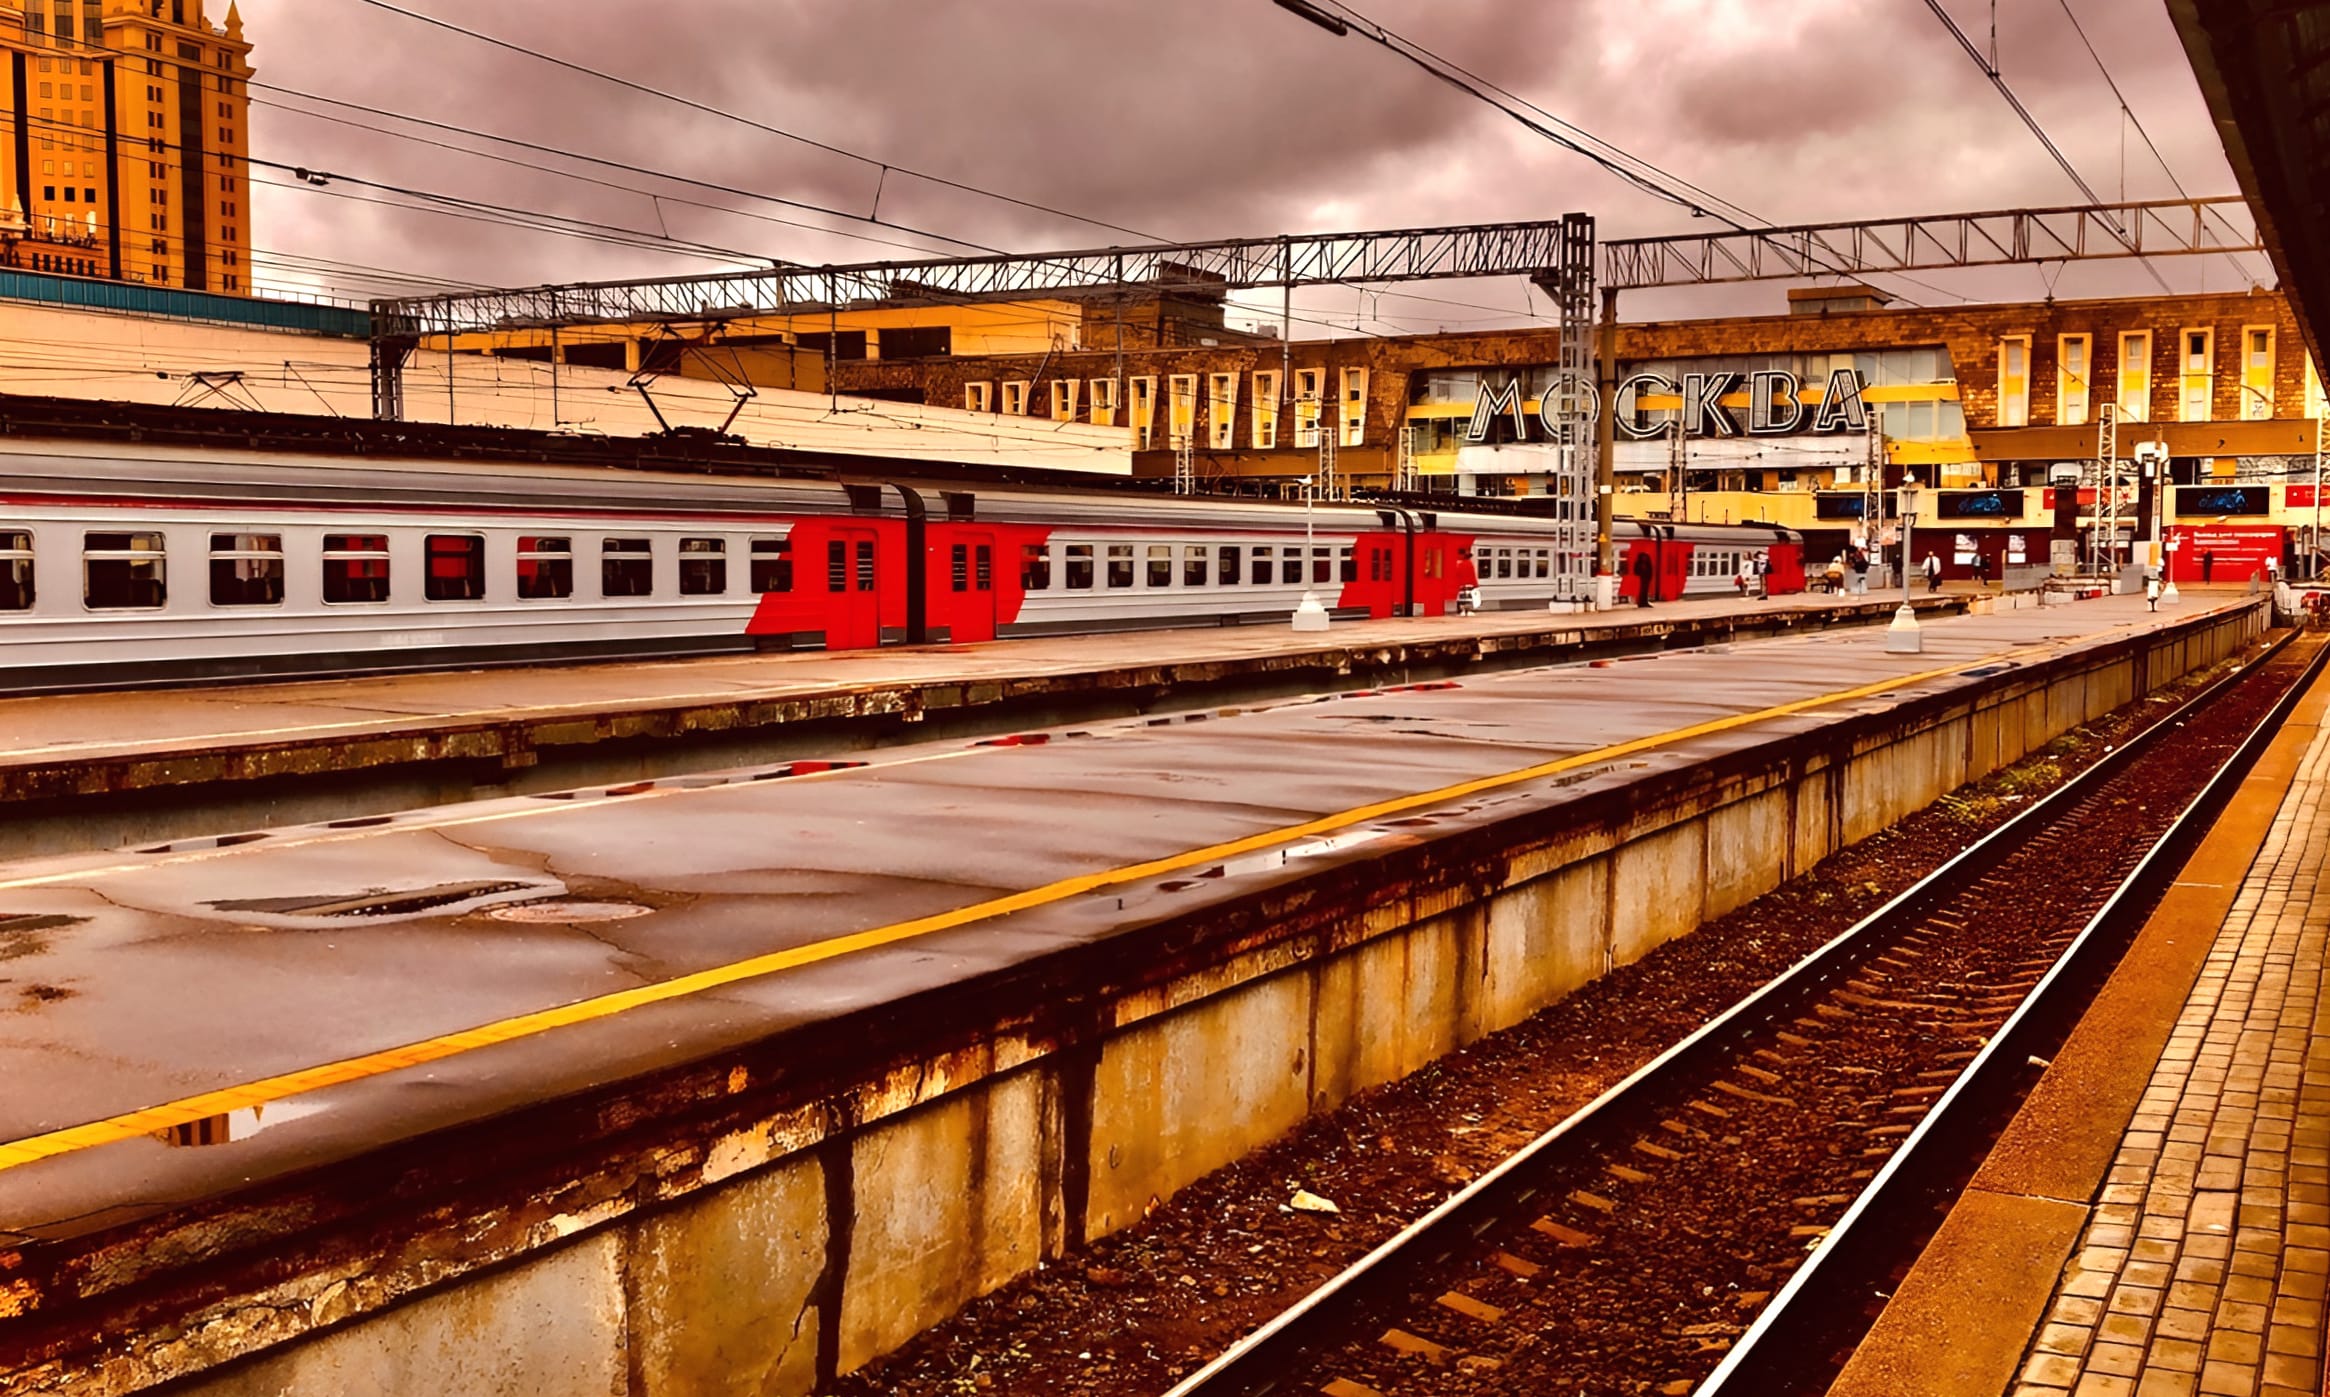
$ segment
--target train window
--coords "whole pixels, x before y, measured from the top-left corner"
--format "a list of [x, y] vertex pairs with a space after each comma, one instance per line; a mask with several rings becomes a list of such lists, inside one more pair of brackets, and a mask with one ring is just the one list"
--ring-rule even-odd
[[1550, 550], [1538, 549], [1535, 553], [1535, 577], [1543, 579], [1550, 577]]
[[951, 547], [951, 589], [956, 592], [965, 592], [969, 590], [969, 550], [967, 545], [954, 543]]
[[757, 537], [750, 540], [749, 586], [754, 593], [791, 592], [793, 585], [793, 564], [790, 539], [785, 538]]
[[428, 535], [425, 539], [424, 597], [428, 601], [483, 600], [486, 586], [484, 538], [472, 535]]
[[211, 534], [210, 539], [210, 593], [213, 606], [277, 605], [284, 600], [285, 565], [280, 534]]
[[[1355, 547], [1346, 546], [1338, 549], [1339, 580], [1345, 584], [1358, 581], [1358, 571]], [[1375, 560], [1371, 554], [1371, 563]]]
[[166, 600], [165, 551], [163, 535], [157, 532], [92, 532], [85, 535], [85, 602], [90, 609], [147, 609], [163, 607]]
[[725, 593], [727, 584], [725, 540], [720, 538], [684, 537], [680, 540], [679, 577], [681, 595], [720, 595]]
[[1497, 558], [1498, 576], [1501, 579], [1513, 577], [1513, 549], [1499, 549]]
[[993, 553], [991, 545], [983, 543], [976, 546], [974, 551], [975, 565], [975, 589], [981, 591], [993, 591]]
[[1051, 564], [1048, 546], [1043, 544], [1023, 544], [1021, 552], [1021, 585], [1023, 592], [1048, 590], [1051, 585]]
[[1147, 550], [1146, 585], [1152, 588], [1167, 588], [1173, 584], [1173, 549], [1171, 545], [1150, 545]]
[[652, 540], [641, 537], [604, 537], [602, 541], [602, 596], [611, 597], [649, 596], [653, 591]]
[[875, 545], [871, 540], [858, 540], [855, 546], [855, 564], [857, 588], [861, 591], [872, 592], [876, 587]]
[[1317, 547], [1312, 550], [1312, 575], [1311, 579], [1313, 583], [1327, 583], [1332, 581], [1334, 576], [1334, 557], [1333, 550], [1323, 547]]
[[1273, 547], [1266, 545], [1259, 545], [1252, 548], [1252, 565], [1251, 580], [1258, 585], [1268, 585], [1274, 580]]
[[1107, 586], [1112, 589], [1129, 588], [1134, 584], [1133, 546], [1129, 544], [1112, 544], [1106, 546], [1107, 568]]
[[848, 546], [844, 540], [829, 540], [827, 547], [828, 592], [839, 593], [848, 590]]
[[20, 611], [32, 609], [35, 597], [33, 536], [27, 531], [0, 530], [0, 611]]
[[1210, 548], [1202, 545], [1184, 545], [1182, 551], [1183, 573], [1182, 582], [1185, 587], [1200, 587], [1208, 585], [1210, 570]]
[[1425, 549], [1422, 556], [1421, 573], [1424, 578], [1437, 579], [1443, 576], [1444, 566], [1443, 549], [1437, 545]]
[[1069, 590], [1090, 590], [1094, 584], [1093, 544], [1070, 544], [1065, 546], [1064, 583]]
[[1372, 555], [1370, 562], [1370, 580], [1380, 582], [1389, 582], [1394, 580], [1395, 568], [1394, 554], [1389, 547], [1377, 549]]
[[1241, 580], [1241, 547], [1228, 544], [1219, 550], [1216, 575], [1220, 585], [1238, 585]]
[[517, 541], [516, 582], [518, 596], [522, 599], [558, 599], [570, 597], [574, 589], [574, 577], [571, 538], [563, 536], [520, 536]]
[[323, 601], [336, 604], [386, 602], [390, 594], [390, 562], [387, 536], [363, 534], [325, 534], [323, 541]]

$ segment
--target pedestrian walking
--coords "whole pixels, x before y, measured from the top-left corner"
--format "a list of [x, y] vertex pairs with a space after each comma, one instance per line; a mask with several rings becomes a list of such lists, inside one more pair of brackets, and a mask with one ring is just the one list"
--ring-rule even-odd
[[1923, 569], [1928, 585], [1929, 593], [1938, 592], [1941, 580], [1942, 569], [1937, 555], [1929, 551], [1923, 562]]
[[1636, 552], [1632, 565], [1638, 586], [1638, 607], [1647, 608], [1652, 605], [1652, 594], [1655, 584], [1655, 569], [1647, 548]]

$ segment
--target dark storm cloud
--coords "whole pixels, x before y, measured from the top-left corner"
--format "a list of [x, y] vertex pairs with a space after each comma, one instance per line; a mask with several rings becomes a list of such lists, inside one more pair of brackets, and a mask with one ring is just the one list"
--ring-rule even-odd
[[[1689, 215], [1645, 197], [1358, 38], [1337, 39], [1260, 0], [708, 0], [646, 5], [606, 0], [404, 0], [413, 7], [886, 160], [1170, 239], [1597, 213], [1606, 237], [1682, 229]], [[2073, 188], [1918, 0], [1374, 0], [1361, 8], [1458, 62], [1738, 203], [1779, 222], [2078, 201]], [[879, 180], [884, 218], [997, 246], [1036, 248], [1129, 241], [1129, 235], [938, 187], [537, 63], [350, 0], [243, 0], [263, 80], [851, 211], [869, 211]], [[904, 255], [900, 249], [651, 200], [260, 108], [253, 121], [260, 154], [378, 180], [668, 233], [760, 256], [824, 262]], [[502, 284], [688, 270], [688, 259], [509, 232], [307, 193], [260, 191], [262, 246]], [[2104, 196], [2120, 192], [2122, 121], [2056, 0], [2020, 0], [2000, 16], [2000, 66]], [[2149, 0], [2074, 0], [2114, 72], [2192, 191], [2227, 192], [2232, 186], [2166, 15]], [[2135, 198], [2171, 192], [2131, 134], [2125, 188]], [[1958, 0], [1959, 17], [1987, 44], [1987, 11]], [[1477, 311], [1403, 310], [1460, 322]], [[1458, 287], [1455, 300], [1518, 301]], [[767, 217], [833, 223], [759, 204]]]

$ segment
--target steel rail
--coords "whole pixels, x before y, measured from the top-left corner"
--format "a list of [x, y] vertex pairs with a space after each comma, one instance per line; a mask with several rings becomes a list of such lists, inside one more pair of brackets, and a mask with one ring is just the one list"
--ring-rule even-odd
[[[1786, 1375], [1807, 1361], [1802, 1343], [1831, 1323], [1838, 1306], [1857, 1306], [1898, 1245], [1896, 1225], [1926, 1208], [1932, 1189], [1980, 1164], [1994, 1137], [1983, 1123], [2028, 1092], [2040, 1063], [2033, 1051], [2079, 1015], [2148, 916], [2154, 896], [2175, 877], [2291, 712], [2330, 661], [2326, 644], [2094, 914], [2029, 993], [1896, 1150], [1694, 1395], [1765, 1394], [1785, 1390]], [[2254, 663], [2260, 665], [2295, 639], [2294, 631]], [[2250, 675], [2254, 664], [2222, 682], [2226, 685]], [[2166, 718], [2145, 736], [2174, 726]], [[2222, 684], [2195, 699], [2213, 697]]]
[[[1281, 1384], [1314, 1340], [1342, 1324], [1348, 1312], [1402, 1285], [1410, 1274], [1443, 1258], [1539, 1195], [1535, 1166], [1651, 1093], [1731, 1052], [1738, 1041], [1792, 1014], [1880, 947], [1888, 934], [1906, 928], [1970, 885], [2048, 827], [2055, 819], [2282, 651], [2294, 634], [2218, 681], [1958, 854], [1753, 993], [1646, 1063], [1171, 1388], [1164, 1397], [1217, 1397], [1311, 1390]], [[1784, 1313], [1812, 1288], [1812, 1277], [1867, 1207], [1858, 1200], [1806, 1265], [1799, 1268], [1696, 1396], [1709, 1397], [1719, 1378], [1741, 1393], [1758, 1391], [1746, 1366], [1752, 1353], [1768, 1347]], [[2330, 657], [2327, 645], [2172, 828], [2181, 830], [2211, 795], [2236, 783], [2268, 736]], [[1862, 1195], [1864, 1201], [1890, 1176], [1904, 1173], [1895, 1163], [1912, 1150], [1906, 1141]], [[2138, 877], [2155, 870], [2158, 845], [2139, 867]], [[1993, 1052], [1967, 1069], [1986, 1061], [2012, 1061]], [[1907, 1141], [1933, 1138], [1923, 1128]], [[2125, 905], [2117, 892], [2106, 906]], [[2003, 1029], [1992, 1046], [2009, 1038]]]

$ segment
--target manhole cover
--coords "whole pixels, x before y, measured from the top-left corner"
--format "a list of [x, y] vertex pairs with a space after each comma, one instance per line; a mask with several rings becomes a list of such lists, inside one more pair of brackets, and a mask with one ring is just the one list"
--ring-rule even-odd
[[555, 901], [498, 906], [489, 910], [488, 915], [497, 919], [516, 923], [547, 924], [614, 921], [645, 915], [654, 909], [639, 904], [619, 902]]

